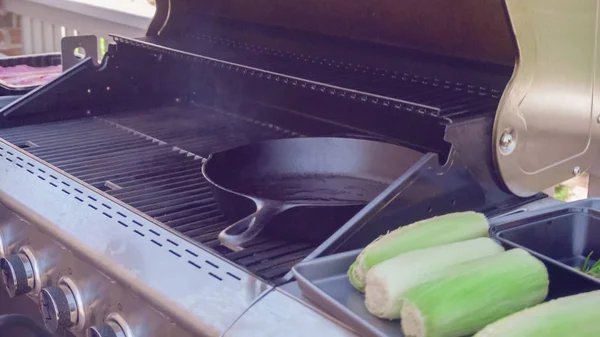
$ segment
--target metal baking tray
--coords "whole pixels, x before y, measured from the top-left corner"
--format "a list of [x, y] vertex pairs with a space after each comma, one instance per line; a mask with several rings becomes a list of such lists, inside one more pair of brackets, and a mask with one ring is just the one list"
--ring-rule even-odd
[[357, 332], [361, 336], [395, 336], [403, 337], [400, 327], [399, 321], [388, 321], [377, 318], [369, 314], [364, 304], [364, 296], [353, 288], [348, 279], [346, 272], [361, 250], [341, 253], [299, 263], [292, 269], [303, 295], [310, 301]]
[[[600, 200], [587, 200], [582, 202], [567, 204], [532, 212], [519, 213], [494, 220], [491, 224], [491, 236], [503, 244], [506, 249], [520, 247], [526, 249], [546, 264], [550, 278], [550, 286], [548, 300], [594, 290], [600, 290], [600, 281], [575, 270], [572, 266], [581, 264], [581, 258], [588, 248], [596, 247], [600, 239], [600, 213], [589, 208], [596, 205], [600, 211]], [[348, 279], [346, 272], [361, 250], [355, 250], [299, 263], [292, 269], [303, 295], [310, 301], [363, 336], [390, 337], [403, 337], [399, 320], [390, 321], [379, 319], [369, 314], [364, 305], [364, 296], [353, 288]], [[553, 246], [565, 248], [554, 253]], [[532, 241], [530, 235], [538, 235], [536, 242]], [[571, 228], [570, 235], [565, 234], [567, 230], [563, 227]], [[598, 223], [597, 227], [592, 228], [592, 223]], [[536, 229], [522, 229], [528, 226]], [[549, 240], [546, 244], [538, 241]], [[561, 232], [565, 237], [560, 237]]]

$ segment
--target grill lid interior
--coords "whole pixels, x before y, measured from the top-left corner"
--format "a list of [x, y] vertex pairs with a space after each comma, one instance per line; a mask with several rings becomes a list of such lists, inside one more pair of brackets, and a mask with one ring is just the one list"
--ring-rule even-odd
[[224, 1], [208, 0], [158, 0], [157, 14], [148, 35], [153, 36], [169, 37], [193, 34], [198, 31], [198, 23], [213, 24], [222, 19], [230, 19], [285, 29], [294, 29], [311, 32], [317, 35], [328, 35], [373, 42], [434, 53], [502, 64], [513, 65], [517, 55], [517, 51], [502, 0], [457, 0], [450, 2], [443, 0], [420, 1], [416, 0], [383, 0], [355, 2], [340, 0], [312, 0], [299, 2], [291, 0], [228, 0]]

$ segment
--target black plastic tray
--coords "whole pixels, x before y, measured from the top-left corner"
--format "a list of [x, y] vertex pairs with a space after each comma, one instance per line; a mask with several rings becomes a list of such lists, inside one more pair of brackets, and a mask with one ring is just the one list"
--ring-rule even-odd
[[[0, 67], [10, 67], [20, 65], [27, 65], [33, 67], [43, 67], [59, 65], [62, 63], [62, 57], [60, 53], [45, 53], [47, 54], [30, 55], [10, 57], [0, 59]], [[38, 86], [32, 86], [16, 87], [0, 83], [0, 96], [19, 95], [23, 95], [36, 88]]]
[[[575, 270], [571, 266], [580, 264], [587, 249], [592, 249], [597, 246], [600, 239], [600, 213], [590, 207], [600, 208], [600, 200], [593, 199], [532, 212], [525, 212], [497, 219], [490, 224], [492, 237], [501, 242], [506, 249], [524, 248], [544, 262], [548, 270], [550, 278], [550, 288], [548, 300], [594, 290], [600, 290], [600, 281]], [[292, 269], [304, 297], [353, 329], [362, 336], [386, 336], [403, 337], [399, 321], [388, 321], [379, 319], [369, 314], [364, 305], [364, 296], [354, 289], [347, 278], [346, 273], [350, 265], [361, 250], [355, 250], [300, 263]]]
[[[558, 209], [552, 209], [540, 214], [536, 214], [528, 217], [521, 217], [493, 225], [490, 231], [492, 236], [506, 245], [524, 248], [539, 258], [575, 271], [574, 267], [582, 267], [589, 253], [594, 252], [589, 261], [590, 265], [597, 261], [600, 256], [600, 209], [590, 208], [592, 201], [584, 201], [570, 204]], [[580, 274], [600, 284], [600, 280], [586, 274]]]
[[62, 61], [61, 53], [46, 53], [44, 54], [29, 55], [8, 57], [0, 59], [0, 66], [4, 67], [8, 67], [20, 65], [27, 65], [33, 67], [45, 67], [49, 66], [60, 65]]

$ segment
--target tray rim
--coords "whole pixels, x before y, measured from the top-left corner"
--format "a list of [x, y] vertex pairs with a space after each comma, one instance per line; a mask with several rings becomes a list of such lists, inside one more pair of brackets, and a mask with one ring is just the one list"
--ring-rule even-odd
[[357, 257], [363, 248], [321, 257], [301, 262], [295, 265], [292, 270], [303, 296], [304, 296], [316, 306], [320, 308], [329, 315], [339, 320], [361, 336], [388, 337], [370, 324], [364, 324], [363, 319], [340, 303], [324, 291], [319, 288], [307, 277], [303, 273], [303, 269], [307, 267], [329, 261], [344, 258]]

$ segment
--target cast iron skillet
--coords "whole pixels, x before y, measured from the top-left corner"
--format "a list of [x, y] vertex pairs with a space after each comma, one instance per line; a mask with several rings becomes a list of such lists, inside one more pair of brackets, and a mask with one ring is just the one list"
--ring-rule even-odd
[[[347, 138], [295, 138], [266, 141], [246, 145], [210, 155], [203, 167], [203, 174], [212, 185], [217, 199], [226, 215], [231, 219], [243, 218], [219, 233], [219, 240], [230, 249], [239, 250], [243, 248], [243, 244], [252, 239], [278, 214], [293, 209], [294, 222], [300, 221], [304, 227], [316, 224], [326, 224], [342, 217], [349, 218], [398, 178], [420, 158], [422, 154], [404, 147], [376, 141]], [[253, 201], [254, 205], [246, 207], [240, 198]], [[305, 231], [318, 230], [315, 228], [301, 228]], [[248, 208], [256, 208], [251, 215]]]

